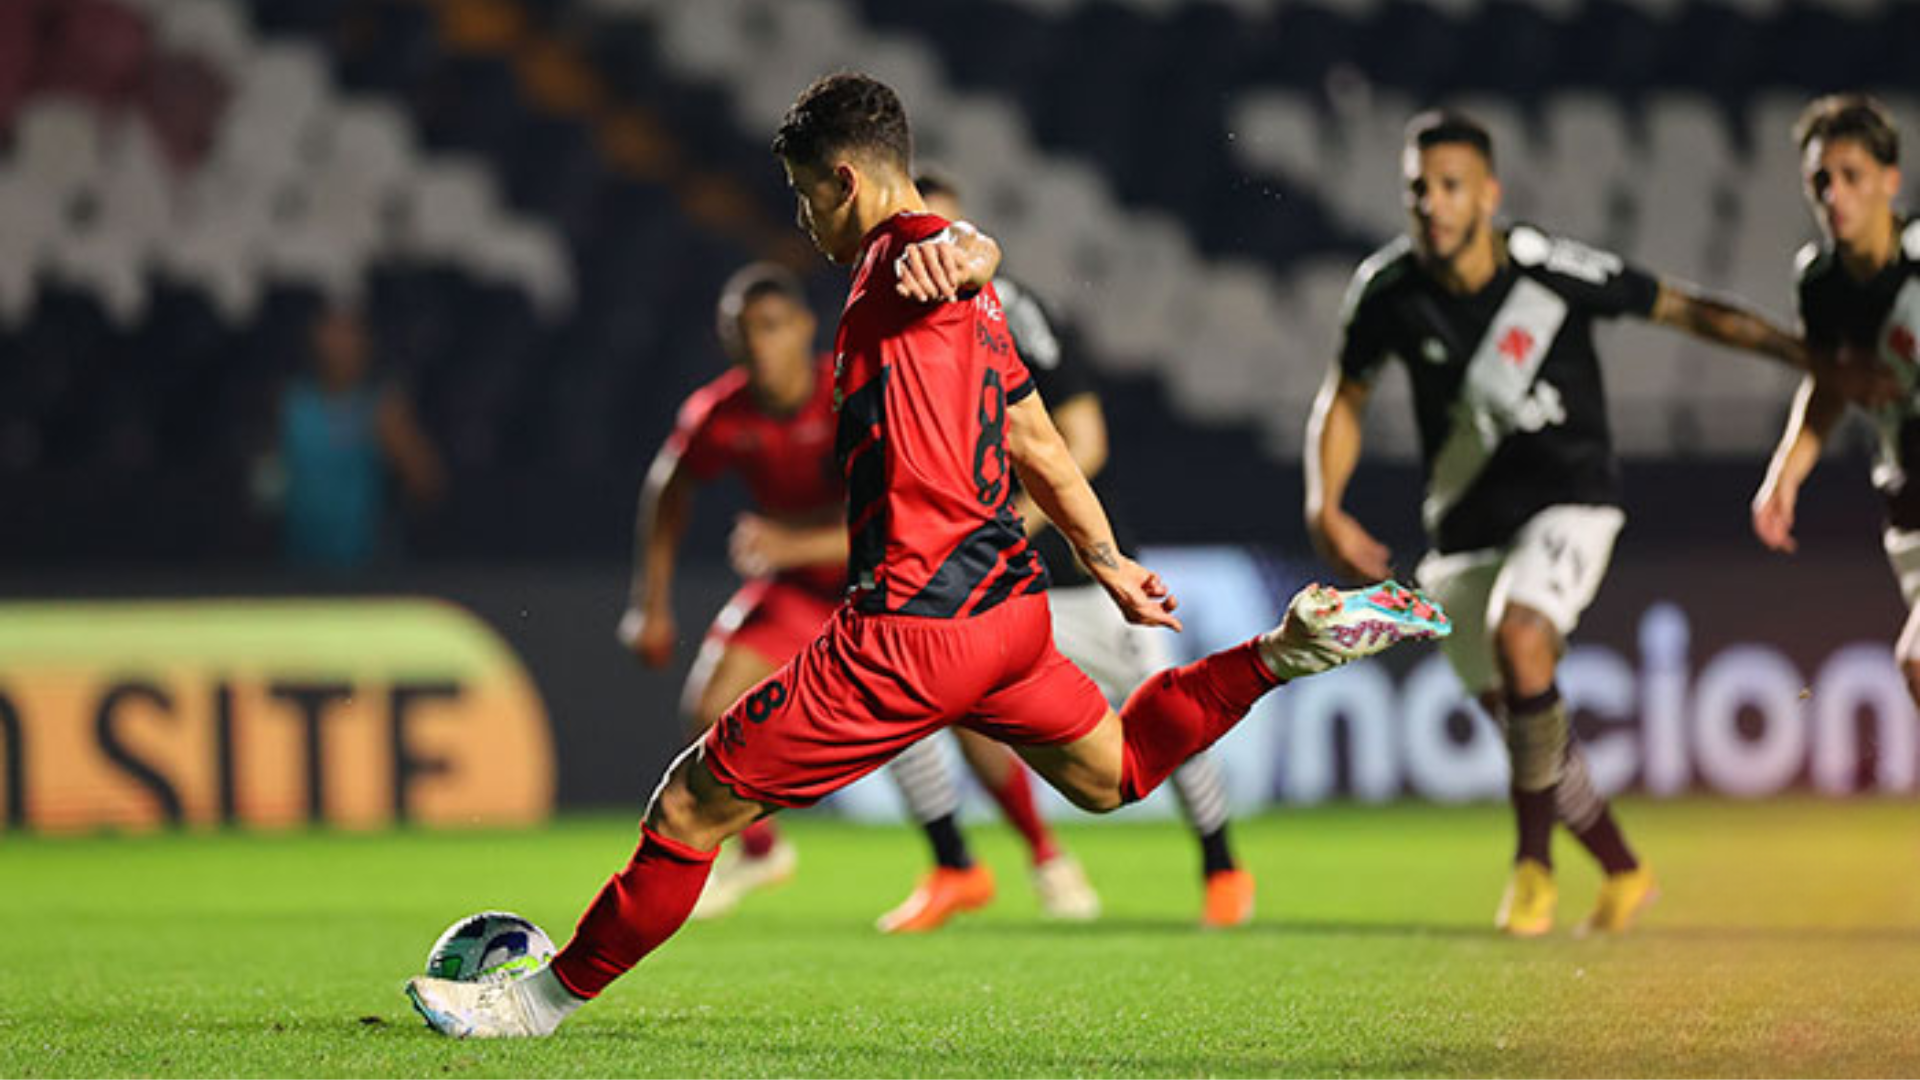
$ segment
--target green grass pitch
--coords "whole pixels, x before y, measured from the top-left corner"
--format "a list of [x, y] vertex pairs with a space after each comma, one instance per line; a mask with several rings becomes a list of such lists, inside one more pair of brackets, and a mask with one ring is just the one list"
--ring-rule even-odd
[[[1016, 848], [1003, 828], [975, 826], [976, 847], [1001, 877], [1000, 901], [934, 936], [883, 940], [871, 919], [903, 895], [921, 862], [914, 834], [801, 816], [789, 825], [803, 852], [796, 881], [750, 899], [731, 920], [692, 926], [547, 1042], [461, 1044], [430, 1035], [397, 991], [439, 931], [460, 914], [493, 906], [519, 910], [563, 940], [581, 906], [631, 848], [633, 823], [614, 817], [575, 818], [531, 834], [200, 835], [84, 840], [0, 838], [0, 1076], [1145, 1075], [1918, 1075], [1920, 1068], [1920, 821], [1909, 803], [1788, 801], [1755, 804], [1628, 802], [1621, 815], [1660, 873], [1666, 894], [1636, 934], [1620, 940], [1501, 941], [1489, 929], [1510, 834], [1501, 808], [1339, 807], [1278, 814], [1236, 824], [1237, 848], [1261, 881], [1257, 923], [1239, 932], [1198, 932], [1197, 854], [1177, 824], [1066, 825], [1063, 833], [1103, 892], [1108, 914], [1097, 924], [1063, 927], [1038, 921]], [[1560, 840], [1562, 927], [1583, 915], [1597, 882], [1580, 852]]]

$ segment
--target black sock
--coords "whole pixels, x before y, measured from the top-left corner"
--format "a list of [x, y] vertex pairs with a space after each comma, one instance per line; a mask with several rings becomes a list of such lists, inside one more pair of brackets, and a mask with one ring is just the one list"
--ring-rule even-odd
[[1586, 829], [1576, 834], [1577, 838], [1599, 862], [1606, 873], [1610, 875], [1635, 870], [1639, 865], [1636, 858], [1628, 847], [1608, 807], [1603, 809], [1599, 817]]
[[1555, 792], [1553, 786], [1540, 791], [1526, 792], [1516, 789], [1512, 790], [1512, 801], [1516, 815], [1518, 830], [1518, 845], [1516, 859], [1533, 859], [1550, 868], [1552, 864], [1550, 847], [1552, 831], [1555, 820]]
[[1203, 877], [1209, 877], [1215, 873], [1234, 870], [1236, 866], [1228, 843], [1227, 826], [1223, 825], [1212, 832], [1199, 836], [1203, 862]]
[[941, 867], [963, 870], [972, 867], [973, 861], [964, 839], [958, 828], [954, 815], [946, 814], [937, 819], [923, 824], [923, 829], [932, 847], [936, 863]]

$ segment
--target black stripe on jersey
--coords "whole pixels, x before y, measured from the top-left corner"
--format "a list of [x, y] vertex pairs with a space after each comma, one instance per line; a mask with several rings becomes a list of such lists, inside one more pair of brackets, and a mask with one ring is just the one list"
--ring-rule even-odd
[[884, 558], [886, 537], [884, 417], [885, 391], [891, 372], [883, 369], [877, 376], [842, 401], [836, 435], [836, 453], [846, 471], [849, 538], [848, 581], [856, 589], [875, 590], [877, 601], [884, 604], [884, 594], [873, 574]]
[[[1000, 565], [1003, 553], [1025, 542], [1024, 534], [1007, 514], [982, 523], [958, 544], [919, 592], [898, 609], [899, 613], [939, 618], [952, 618], [959, 614], [968, 601]], [[1002, 576], [1009, 580], [1008, 591], [1020, 579], [1011, 561]], [[1045, 570], [1032, 562], [1030, 552], [1022, 552], [1026, 556], [1025, 569], [1043, 575]], [[984, 598], [969, 614], [979, 614], [993, 605]], [[993, 604], [1006, 597], [1003, 593]]]
[[1047, 576], [1043, 563], [1038, 562], [1033, 548], [1029, 546], [1010, 558], [993, 584], [985, 590], [969, 612], [970, 615], [977, 615], [991, 609], [1007, 599], [1025, 582], [1028, 586], [1022, 595], [1045, 589]]

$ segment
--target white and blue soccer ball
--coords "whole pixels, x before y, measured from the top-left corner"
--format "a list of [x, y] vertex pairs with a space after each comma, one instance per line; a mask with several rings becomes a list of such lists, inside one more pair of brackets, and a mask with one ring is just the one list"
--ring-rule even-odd
[[448, 928], [434, 944], [427, 959], [425, 974], [431, 977], [460, 981], [506, 981], [530, 974], [552, 958], [556, 951], [546, 933], [530, 920], [509, 912], [487, 911], [464, 917]]

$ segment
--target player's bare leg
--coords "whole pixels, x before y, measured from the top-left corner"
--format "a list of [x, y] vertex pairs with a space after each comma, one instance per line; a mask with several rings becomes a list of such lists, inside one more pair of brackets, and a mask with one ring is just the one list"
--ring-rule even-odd
[[1003, 743], [965, 729], [955, 729], [961, 751], [969, 767], [1028, 846], [1033, 884], [1043, 912], [1049, 917], [1081, 921], [1098, 918], [1101, 902], [1077, 860], [1062, 848], [1036, 807], [1027, 770], [1013, 751]]
[[[780, 836], [772, 818], [766, 818], [747, 827], [737, 842], [726, 849], [716, 861], [706, 887], [691, 917], [698, 919], [718, 918], [732, 911], [746, 895], [758, 889], [779, 884], [793, 877], [798, 855], [792, 843]], [[692, 734], [706, 733], [738, 699], [774, 672], [778, 666], [754, 649], [733, 645], [704, 650], [688, 680], [688, 713]]]
[[775, 808], [739, 798], [715, 778], [702, 759], [702, 746], [696, 743], [675, 762], [650, 803], [643, 825], [641, 841], [627, 866], [609, 880], [582, 917], [571, 940], [548, 965], [522, 979], [490, 983], [416, 977], [407, 983], [408, 996], [431, 1027], [443, 1034], [462, 1038], [535, 1037], [549, 1035], [572, 1013], [670, 937], [686, 922], [707, 878], [717, 846]]

